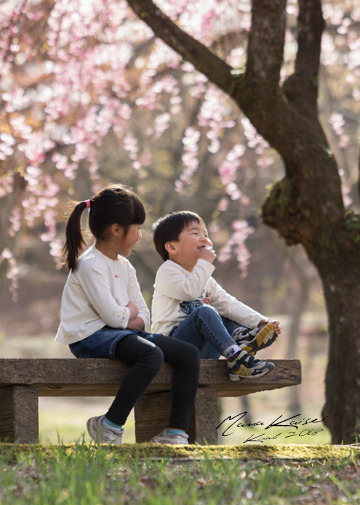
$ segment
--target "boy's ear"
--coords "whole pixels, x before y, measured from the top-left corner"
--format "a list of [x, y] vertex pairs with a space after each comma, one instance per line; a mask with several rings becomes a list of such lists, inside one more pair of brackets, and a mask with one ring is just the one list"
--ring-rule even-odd
[[170, 242], [165, 243], [165, 246], [164, 246], [169, 255], [173, 255], [177, 253], [177, 249], [174, 242], [172, 241]]

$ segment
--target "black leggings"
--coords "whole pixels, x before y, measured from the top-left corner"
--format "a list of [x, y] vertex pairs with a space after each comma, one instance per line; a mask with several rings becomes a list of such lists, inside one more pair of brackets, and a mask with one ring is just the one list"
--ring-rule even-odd
[[170, 364], [174, 369], [172, 385], [172, 404], [170, 416], [169, 427], [187, 431], [197, 389], [200, 363], [200, 355], [198, 350], [194, 345], [165, 336], [159, 336], [152, 342], [132, 333], [120, 340], [116, 347], [116, 355], [118, 359], [127, 363], [133, 365], [126, 375], [113, 402], [106, 415], [109, 420], [120, 425], [124, 424], [131, 410], [148, 386], [151, 381], [159, 371], [164, 361]]

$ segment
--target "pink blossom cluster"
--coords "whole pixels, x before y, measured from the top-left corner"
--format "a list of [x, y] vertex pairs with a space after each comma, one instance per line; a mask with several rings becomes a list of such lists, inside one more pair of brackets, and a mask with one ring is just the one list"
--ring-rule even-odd
[[[186, 128], [182, 142], [184, 146], [184, 152], [182, 159], [184, 167], [184, 171], [175, 184], [176, 191], [182, 191], [185, 185], [191, 184], [192, 178], [196, 171], [199, 165], [198, 152], [199, 154], [199, 141], [206, 142], [208, 152], [216, 154], [220, 151], [221, 143], [221, 139], [225, 136], [225, 131], [233, 128], [236, 123], [228, 114], [229, 109], [227, 107], [228, 99], [222, 91], [210, 85], [206, 87], [203, 95], [201, 107], [197, 117], [197, 127], [190, 127]], [[235, 159], [234, 152], [240, 150], [238, 145], [228, 155], [226, 160], [220, 166], [219, 171], [222, 182], [225, 184], [222, 174], [230, 170], [231, 165], [233, 168], [234, 177], [232, 181], [226, 182], [226, 191], [235, 199], [240, 198], [240, 192], [236, 193], [238, 189], [234, 184], [236, 168], [238, 168], [239, 163], [232, 164]]]
[[245, 274], [250, 261], [250, 253], [245, 243], [247, 238], [255, 231], [249, 226], [246, 220], [238, 220], [233, 222], [231, 235], [225, 244], [221, 249], [218, 255], [218, 260], [221, 262], [225, 262], [229, 260], [234, 253], [238, 264], [238, 266], [242, 273]]
[[344, 9], [342, 3], [336, 3], [326, 0], [323, 4], [323, 12], [328, 28], [323, 37], [322, 44], [322, 56], [323, 64], [327, 66], [341, 67], [343, 73], [345, 72], [346, 79], [350, 86], [352, 97], [354, 101], [360, 101], [360, 40], [359, 36], [360, 8], [359, 4], [353, 4], [351, 10]]
[[237, 175], [241, 164], [241, 158], [246, 151], [246, 147], [242, 144], [237, 144], [228, 152], [224, 161], [220, 164], [219, 169], [219, 173], [221, 181], [225, 188], [226, 192], [231, 198], [232, 200], [236, 200], [240, 199], [241, 195], [241, 191], [238, 186], [236, 182]]
[[345, 148], [347, 145], [349, 141], [349, 137], [345, 134], [344, 130], [345, 122], [344, 116], [342, 114], [334, 112], [329, 118], [329, 122], [337, 136], [339, 137], [340, 141], [340, 147], [341, 147]]
[[[144, 179], [153, 162], [154, 147], [164, 149], [169, 138], [177, 138], [182, 146], [181, 155], [182, 173], [175, 184], [176, 191], [184, 191], [191, 184], [204, 152], [210, 153], [218, 163], [220, 180], [224, 186], [224, 196], [218, 207], [220, 211], [228, 206], [228, 198], [246, 206], [247, 199], [240, 184], [245, 154], [252, 153], [257, 157], [253, 168], [268, 171], [273, 162], [273, 156], [266, 143], [258, 134], [247, 118], [234, 121], [240, 115], [227, 95], [208, 83], [206, 78], [160, 40], [155, 40], [152, 31], [132, 13], [125, 0], [42, 0], [3, 0], [0, 4], [0, 94], [3, 105], [0, 115], [0, 198], [10, 200], [20, 176], [22, 196], [7, 216], [9, 237], [14, 237], [23, 225], [33, 226], [41, 220], [45, 226], [40, 238], [49, 241], [52, 255], [60, 249], [56, 232], [57, 210], [60, 188], [71, 193], [80, 165], [86, 166], [95, 189], [101, 174], [98, 159], [99, 150], [110, 131], [117, 136], [119, 148], [125, 152], [138, 178]], [[239, 35], [246, 35], [251, 23], [251, 0], [158, 0], [157, 4], [178, 24], [240, 70], [246, 63], [245, 37], [240, 36], [238, 47], [217, 42], [228, 33], [238, 31]], [[328, 26], [323, 39], [323, 65], [345, 68], [348, 95], [360, 102], [360, 44], [357, 28], [360, 18], [360, 7], [352, 4], [351, 13], [336, 2], [323, 0], [323, 9]], [[241, 220], [235, 223], [231, 238], [223, 250], [223, 257], [233, 251], [243, 266], [247, 264], [246, 249], [241, 249], [249, 231]], [[330, 114], [330, 123], [343, 148], [349, 144], [345, 115], [335, 108]], [[286, 62], [290, 66], [297, 49], [293, 33], [288, 31], [285, 48]], [[297, 15], [297, 1], [288, 0], [287, 13], [290, 19]], [[187, 111], [196, 102], [200, 111], [193, 117]]]
[[217, 37], [234, 30], [244, 29], [248, 30], [250, 26], [250, 0], [228, 0], [225, 2], [213, 0], [181, 0], [176, 2], [168, 0], [159, 0], [157, 3], [173, 20], [178, 22], [189, 33], [198, 40], [209, 46]]
[[13, 155], [14, 151], [13, 147], [16, 143], [16, 139], [10, 134], [4, 132], [0, 134], [0, 160], [4, 160], [9, 157]]
[[188, 127], [185, 132], [182, 142], [184, 146], [184, 153], [182, 157], [183, 164], [185, 168], [179, 179], [175, 183], [175, 189], [180, 192], [185, 187], [183, 186], [191, 183], [192, 178], [198, 167], [199, 162], [198, 157], [199, 146], [199, 142], [201, 135], [200, 131], [195, 129], [192, 127]]
[[[0, 131], [0, 160], [6, 162], [7, 169], [1, 178], [0, 196], [5, 198], [13, 189], [14, 180], [13, 167], [18, 166], [18, 172], [23, 175], [25, 190], [22, 200], [22, 216], [18, 209], [9, 216], [9, 236], [19, 230], [21, 221], [32, 227], [39, 219], [43, 219], [46, 231], [40, 235], [43, 240], [55, 240], [57, 215], [55, 209], [58, 203], [57, 194], [60, 188], [52, 179], [49, 172], [49, 164], [53, 163], [57, 169], [62, 171], [69, 182], [75, 179], [78, 165], [86, 159], [88, 163], [90, 176], [96, 181], [99, 176], [95, 150], [114, 125], [123, 132], [131, 115], [129, 104], [124, 103], [129, 87], [123, 75], [132, 51], [129, 41], [119, 38], [118, 29], [123, 23], [142, 25], [129, 11], [126, 3], [105, 2], [107, 8], [101, 9], [98, 2], [61, 0], [55, 3], [50, 12], [45, 10], [46, 5], [30, 0], [26, 2], [5, 2], [0, 5], [0, 17], [4, 30], [0, 42], [0, 62], [1, 66], [0, 91], [4, 106], [2, 117], [5, 131]], [[45, 27], [41, 53], [36, 55], [32, 48], [38, 35], [35, 28], [38, 23]], [[101, 37], [105, 43], [98, 43]], [[118, 38], [122, 46], [120, 51]]]
[[223, 135], [224, 129], [235, 127], [235, 121], [227, 118], [227, 111], [228, 97], [220, 90], [210, 85], [204, 97], [204, 99], [198, 117], [199, 126], [208, 128], [207, 137], [210, 140], [208, 148], [209, 152], [216, 154], [219, 150], [221, 145], [221, 139]]
[[0, 265], [4, 261], [6, 261], [8, 266], [7, 273], [7, 277], [10, 281], [10, 291], [14, 300], [17, 300], [18, 286], [18, 276], [19, 270], [18, 265], [13, 253], [11, 252], [9, 248], [4, 248], [0, 254]]

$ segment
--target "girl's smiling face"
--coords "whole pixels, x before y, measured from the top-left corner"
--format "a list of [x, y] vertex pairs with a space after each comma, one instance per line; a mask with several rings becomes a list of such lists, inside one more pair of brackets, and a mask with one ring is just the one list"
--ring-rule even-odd
[[96, 239], [95, 245], [98, 250], [111, 259], [117, 260], [118, 256], [128, 257], [131, 254], [133, 247], [141, 237], [141, 225], [137, 224], [133, 224], [129, 226], [127, 234], [125, 234], [125, 228], [118, 224], [114, 224], [109, 227], [103, 239]]
[[129, 228], [125, 238], [124, 233], [120, 240], [119, 246], [119, 250], [118, 254], [122, 256], [127, 257], [131, 254], [133, 247], [140, 239], [142, 236], [141, 229], [141, 225], [137, 224], [132, 224]]

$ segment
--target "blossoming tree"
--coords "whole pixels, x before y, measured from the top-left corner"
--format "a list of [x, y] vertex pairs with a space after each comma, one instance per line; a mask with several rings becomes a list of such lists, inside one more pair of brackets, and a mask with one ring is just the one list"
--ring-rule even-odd
[[[278, 152], [283, 162], [284, 177], [273, 186], [262, 208], [263, 222], [277, 230], [289, 245], [301, 244], [322, 278], [329, 320], [330, 346], [326, 382], [325, 422], [329, 426], [334, 442], [352, 442], [357, 434], [360, 415], [360, 347], [357, 279], [360, 268], [360, 218], [342, 188], [341, 179], [348, 157], [343, 115], [330, 113], [332, 127], [325, 132], [341, 139], [336, 145], [336, 158], [330, 147], [318, 114], [321, 47], [328, 60], [335, 54], [346, 72], [346, 97], [356, 106], [359, 100], [359, 39], [357, 35], [360, 13], [354, 2], [330, 2], [317, 0], [284, 1], [206, 0], [159, 0], [157, 5], [149, 0], [4, 0], [0, 6], [0, 87], [1, 91], [0, 154], [1, 169], [0, 270], [14, 272], [15, 260], [13, 252], [16, 235], [23, 225], [32, 226], [41, 218], [45, 225], [41, 239], [49, 241], [54, 255], [57, 251], [56, 212], [64, 192], [70, 193], [79, 166], [85, 162], [95, 189], [100, 176], [97, 151], [110, 131], [115, 134], [121, 148], [127, 152], [139, 185], [153, 168], [154, 143], [162, 141], [170, 126], [178, 127], [181, 140], [182, 173], [174, 180], [174, 189], [181, 191], [197, 173], [202, 148], [216, 157], [225, 195], [232, 200], [245, 200], [237, 183], [244, 151], [253, 145], [259, 156], [259, 168], [266, 169], [271, 162], [264, 152], [265, 142]], [[237, 222], [228, 246], [242, 244], [247, 235], [244, 222]], [[184, 88], [189, 100], [200, 104], [192, 117], [183, 98]], [[134, 114], [151, 114], [151, 122], [133, 122]], [[324, 14], [335, 28], [323, 37]], [[294, 68], [287, 66], [289, 53], [295, 54]], [[295, 19], [297, 28], [287, 32], [287, 22]], [[225, 147], [224, 132], [235, 132]], [[245, 139], [236, 133], [240, 126], [245, 131]]]

